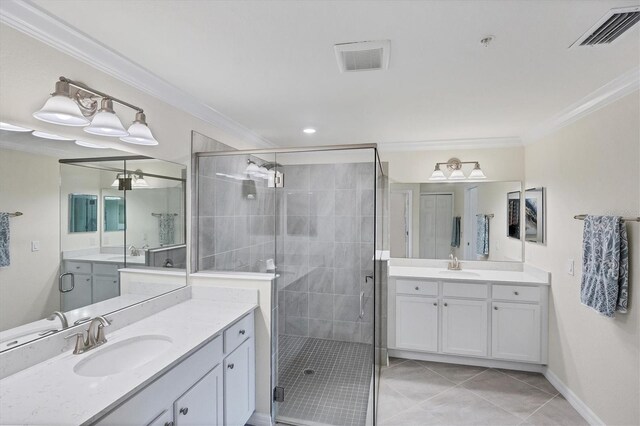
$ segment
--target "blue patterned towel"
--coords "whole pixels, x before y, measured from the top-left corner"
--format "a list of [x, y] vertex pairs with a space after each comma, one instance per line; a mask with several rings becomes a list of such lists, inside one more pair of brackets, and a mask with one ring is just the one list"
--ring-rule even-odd
[[489, 218], [483, 214], [476, 215], [477, 223], [476, 255], [489, 256]]
[[582, 275], [581, 288], [581, 303], [608, 317], [615, 317], [615, 311], [626, 314], [628, 298], [628, 244], [626, 228], [621, 217], [611, 216], [593, 216], [587, 215], [584, 222]]
[[0, 213], [0, 267], [8, 267], [10, 264], [10, 253], [9, 249], [10, 245], [10, 234], [9, 213]]
[[453, 218], [452, 231], [451, 243], [451, 247], [460, 247], [461, 217], [457, 216]]

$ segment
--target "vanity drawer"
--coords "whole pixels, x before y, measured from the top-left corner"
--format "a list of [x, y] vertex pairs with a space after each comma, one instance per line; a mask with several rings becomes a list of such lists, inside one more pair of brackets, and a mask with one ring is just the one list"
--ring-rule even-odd
[[247, 315], [230, 327], [224, 332], [224, 353], [229, 354], [242, 343], [246, 339], [253, 336], [254, 326], [254, 318], [252, 313]]
[[65, 268], [66, 272], [71, 272], [75, 274], [92, 274], [91, 262], [85, 262], [67, 261], [65, 264]]
[[405, 280], [397, 279], [396, 282], [396, 293], [401, 294], [426, 295], [433, 296], [437, 296], [438, 292], [438, 282], [423, 281], [409, 280]]
[[539, 287], [531, 286], [500, 285], [499, 285], [493, 285], [492, 290], [493, 294], [492, 298], [496, 300], [520, 301], [535, 302], [539, 302], [540, 298], [540, 291]]
[[486, 299], [488, 296], [488, 286], [483, 283], [463, 283], [443, 282], [443, 297], [475, 298]]
[[120, 265], [116, 264], [108, 263], [94, 263], [93, 268], [93, 273], [99, 275], [117, 276]]

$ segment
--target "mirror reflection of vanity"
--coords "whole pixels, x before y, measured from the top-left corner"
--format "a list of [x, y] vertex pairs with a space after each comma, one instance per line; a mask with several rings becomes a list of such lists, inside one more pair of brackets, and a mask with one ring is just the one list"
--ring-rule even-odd
[[520, 232], [521, 211], [519, 202], [522, 189], [520, 181], [488, 182], [475, 182], [464, 181], [456, 182], [390, 183], [390, 249], [392, 258], [448, 259], [451, 254], [460, 260], [475, 261], [510, 261], [521, 262], [523, 258], [523, 244]]
[[[43, 139], [26, 132], [16, 132], [0, 130], [0, 178], [1, 182], [0, 212], [22, 212], [21, 216], [10, 216], [10, 265], [0, 269], [0, 351], [7, 350], [88, 320], [93, 317], [110, 313], [184, 285], [186, 281], [186, 211], [186, 168], [182, 165], [142, 156], [131, 156], [124, 152], [112, 149], [96, 149], [77, 145], [70, 141]], [[136, 284], [132, 279], [121, 281], [123, 268], [171, 270], [174, 278], [171, 285]]]

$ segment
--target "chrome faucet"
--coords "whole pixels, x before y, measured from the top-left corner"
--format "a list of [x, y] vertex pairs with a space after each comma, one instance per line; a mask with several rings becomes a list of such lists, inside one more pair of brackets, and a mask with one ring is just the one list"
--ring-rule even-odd
[[450, 270], [461, 270], [461, 266], [456, 256], [455, 258], [452, 253], [451, 255], [450, 253], [449, 260], [449, 261], [447, 269]]
[[49, 321], [53, 321], [57, 318], [61, 320], [62, 325], [62, 329], [65, 329], [69, 327], [67, 318], [66, 318], [65, 314], [59, 311], [55, 311], [46, 319]]
[[128, 250], [131, 256], [139, 256], [140, 254], [140, 250], [135, 247], [136, 246], [132, 245], [133, 244], [129, 245], [127, 250]]
[[90, 326], [86, 332], [86, 338], [85, 336], [85, 332], [78, 332], [65, 337], [65, 339], [76, 337], [76, 342], [73, 354], [81, 354], [97, 347], [107, 342], [104, 331], [104, 328], [112, 323], [102, 316], [98, 316], [91, 320]]

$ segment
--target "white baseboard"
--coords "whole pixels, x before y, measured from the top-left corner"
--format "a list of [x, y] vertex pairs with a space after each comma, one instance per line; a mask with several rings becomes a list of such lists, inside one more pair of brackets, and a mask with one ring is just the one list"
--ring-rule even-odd
[[250, 418], [248, 422], [248, 424], [250, 424], [254, 426], [272, 426], [271, 418], [269, 414], [254, 412], [252, 416]]
[[441, 362], [455, 364], [478, 366], [490, 368], [499, 368], [542, 373], [545, 369], [543, 365], [531, 363], [512, 361], [506, 361], [493, 359], [469, 357], [454, 355], [439, 354], [405, 350], [389, 349], [387, 354], [392, 357], [425, 361]]
[[577, 412], [592, 426], [604, 426], [605, 424], [575, 393], [550, 370], [545, 367], [544, 375], [547, 379], [564, 397]]

